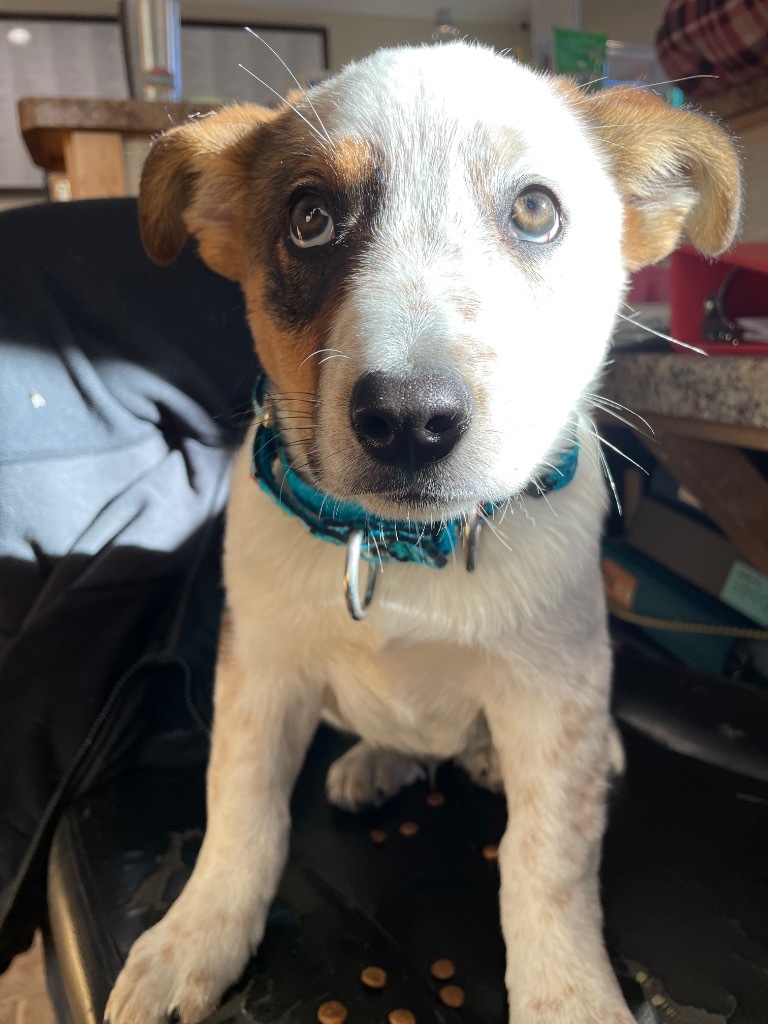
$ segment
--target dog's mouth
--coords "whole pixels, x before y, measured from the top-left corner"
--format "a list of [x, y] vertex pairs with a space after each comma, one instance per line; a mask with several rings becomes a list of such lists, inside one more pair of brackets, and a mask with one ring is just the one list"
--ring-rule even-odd
[[487, 496], [477, 494], [473, 488], [456, 479], [456, 474], [436, 466], [413, 473], [401, 470], [386, 474], [384, 478], [374, 479], [364, 474], [350, 489], [350, 499], [356, 501], [373, 516], [410, 522], [433, 523], [466, 516], [479, 505], [488, 500]]
[[364, 456], [356, 466], [354, 456], [345, 448], [344, 459], [333, 457], [328, 465], [321, 457], [315, 444], [307, 444], [303, 437], [298, 443], [290, 446], [288, 463], [296, 474], [317, 491], [329, 495], [329, 510], [334, 500], [357, 504], [374, 519], [380, 519], [431, 524], [464, 518], [482, 504], [506, 501], [509, 493], [487, 493], [480, 480], [474, 479], [470, 468], [458, 461], [446, 460], [419, 468], [373, 466]]
[[447, 496], [438, 502], [417, 494], [380, 492], [372, 495], [361, 495], [357, 500], [375, 517], [409, 522], [432, 523], [462, 518], [471, 512], [478, 502], [465, 500], [457, 496]]

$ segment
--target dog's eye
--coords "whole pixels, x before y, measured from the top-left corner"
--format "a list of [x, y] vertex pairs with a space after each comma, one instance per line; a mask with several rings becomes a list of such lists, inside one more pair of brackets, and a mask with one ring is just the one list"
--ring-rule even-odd
[[559, 234], [561, 223], [559, 211], [554, 199], [548, 192], [536, 187], [524, 190], [516, 199], [511, 212], [509, 229], [512, 236], [516, 239], [540, 244], [550, 242]]
[[333, 219], [327, 209], [327, 204], [321, 195], [317, 193], [305, 193], [294, 201], [290, 209], [290, 233], [291, 241], [300, 248], [306, 248], [323, 245], [333, 240], [335, 232]]

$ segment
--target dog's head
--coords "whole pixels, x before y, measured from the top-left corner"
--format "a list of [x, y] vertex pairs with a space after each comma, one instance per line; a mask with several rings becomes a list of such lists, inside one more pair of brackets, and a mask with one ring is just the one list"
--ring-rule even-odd
[[241, 282], [259, 357], [268, 374], [291, 461], [316, 487], [340, 498], [354, 498], [376, 515], [444, 518], [515, 493], [570, 439], [575, 416], [589, 404], [585, 393], [600, 367], [629, 272], [661, 259], [685, 236], [708, 255], [729, 247], [737, 227], [740, 205], [739, 163], [728, 137], [705, 117], [673, 109], [645, 89], [619, 88], [588, 95], [565, 80], [541, 76], [486, 49], [457, 44], [431, 48], [382, 50], [276, 111], [241, 105], [170, 131], [151, 149], [141, 185], [141, 224], [146, 249], [160, 263], [174, 259], [189, 233], [197, 238], [202, 257], [214, 270]]

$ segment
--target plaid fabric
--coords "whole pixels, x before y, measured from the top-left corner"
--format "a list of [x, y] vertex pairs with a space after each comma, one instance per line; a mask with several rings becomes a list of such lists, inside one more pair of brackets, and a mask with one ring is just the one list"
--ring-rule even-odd
[[659, 60], [671, 79], [685, 78], [692, 75], [714, 75], [718, 78], [701, 78], [678, 83], [687, 94], [698, 98], [720, 92], [729, 87], [743, 84], [768, 73], [768, 0], [671, 0], [666, 9], [655, 42]]

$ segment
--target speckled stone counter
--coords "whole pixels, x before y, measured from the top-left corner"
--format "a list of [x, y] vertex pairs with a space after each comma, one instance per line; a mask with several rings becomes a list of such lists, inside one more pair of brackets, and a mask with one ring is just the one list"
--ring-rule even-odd
[[768, 429], [768, 357], [706, 357], [651, 353], [617, 354], [602, 389], [605, 395], [638, 412], [748, 427]]

